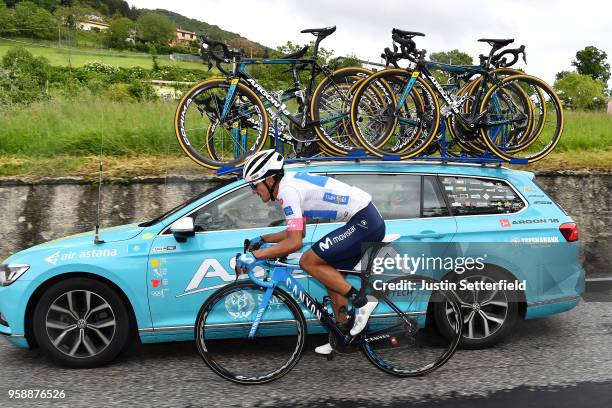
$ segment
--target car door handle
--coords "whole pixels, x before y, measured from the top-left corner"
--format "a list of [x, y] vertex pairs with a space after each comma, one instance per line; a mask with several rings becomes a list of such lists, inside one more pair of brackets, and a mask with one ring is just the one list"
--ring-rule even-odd
[[429, 230], [426, 230], [422, 231], [418, 234], [410, 235], [411, 238], [419, 240], [420, 239], [437, 239], [441, 238], [445, 236], [445, 234], [439, 233], [435, 231]]

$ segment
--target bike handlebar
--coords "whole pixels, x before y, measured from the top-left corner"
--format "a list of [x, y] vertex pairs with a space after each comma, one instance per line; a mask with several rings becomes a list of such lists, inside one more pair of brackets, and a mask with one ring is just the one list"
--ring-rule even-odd
[[[515, 64], [518, 60], [520, 55], [522, 55], [522, 58], [526, 65], [526, 56], [525, 47], [526, 46], [522, 45], [518, 48], [514, 49], [507, 49], [492, 57], [491, 64], [497, 67], [509, 67]], [[508, 54], [512, 55], [512, 59], [508, 62], [504, 56]]]
[[[200, 51], [203, 59], [206, 53], [208, 57], [208, 66], [210, 70], [212, 66], [211, 57], [215, 62], [216, 67], [224, 74], [229, 76], [229, 74], [221, 65], [221, 63], [229, 63], [233, 62], [233, 59], [237, 57], [241, 57], [242, 54], [239, 50], [231, 49], [223, 42], [211, 39], [202, 34], [200, 37], [201, 44]], [[221, 53], [219, 53], [215, 50], [219, 48], [221, 49]]]
[[416, 45], [412, 37], [415, 33], [405, 34], [401, 30], [393, 29], [392, 32], [392, 40], [396, 43], [400, 45], [400, 52], [397, 52], [397, 48], [394, 44], [395, 51], [391, 51], [389, 48], [385, 48], [381, 57], [386, 60], [387, 65], [391, 64], [397, 68], [399, 68], [397, 62], [401, 59], [407, 59], [412, 62], [416, 63], [424, 58], [426, 54], [426, 50], [417, 50]]

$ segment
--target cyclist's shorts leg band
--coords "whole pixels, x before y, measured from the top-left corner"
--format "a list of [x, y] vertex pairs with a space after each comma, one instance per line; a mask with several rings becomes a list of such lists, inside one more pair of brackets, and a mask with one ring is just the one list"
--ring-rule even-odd
[[385, 233], [385, 224], [380, 214], [374, 205], [371, 203], [355, 214], [346, 224], [324, 236], [312, 246], [313, 251], [321, 258], [331, 265], [338, 269], [352, 270], [361, 258], [362, 243], [371, 242], [379, 242], [383, 240]]

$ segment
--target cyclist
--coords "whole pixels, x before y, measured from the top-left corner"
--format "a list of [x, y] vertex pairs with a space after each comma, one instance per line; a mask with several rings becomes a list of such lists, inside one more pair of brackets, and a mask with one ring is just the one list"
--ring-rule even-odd
[[[283, 257], [300, 249], [305, 235], [306, 217], [328, 219], [345, 224], [323, 237], [301, 256], [300, 265], [303, 269], [326, 286], [337, 322], [348, 329], [348, 299], [352, 302], [355, 312], [355, 319], [349, 333], [354, 336], [362, 331], [378, 302], [374, 296], [362, 296], [336, 269], [353, 269], [361, 257], [361, 244], [365, 242], [381, 242], [385, 234], [384, 220], [372, 202], [370, 194], [332, 178], [306, 173], [283, 173], [284, 158], [277, 152], [270, 149], [256, 153], [247, 160], [243, 170], [243, 177], [263, 202], [277, 201], [281, 206], [287, 220], [287, 229], [277, 233], [260, 236], [250, 240], [252, 245], [263, 242], [278, 244], [245, 253], [237, 261], [238, 267], [247, 268], [259, 258], [272, 258]], [[332, 348], [329, 343], [314, 349], [318, 354], [331, 354]]]

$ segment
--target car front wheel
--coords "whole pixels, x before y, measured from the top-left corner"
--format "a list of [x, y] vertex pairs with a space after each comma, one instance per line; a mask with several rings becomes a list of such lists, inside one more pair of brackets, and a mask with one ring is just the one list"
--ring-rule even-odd
[[127, 342], [129, 331], [129, 316], [123, 302], [116, 292], [103, 283], [89, 278], [73, 278], [56, 283], [44, 292], [35, 308], [33, 319], [34, 334], [41, 349], [49, 358], [62, 365], [73, 368], [93, 368], [110, 362], [121, 352]]

